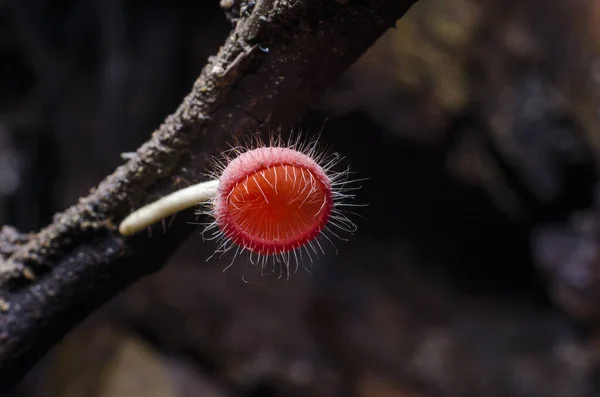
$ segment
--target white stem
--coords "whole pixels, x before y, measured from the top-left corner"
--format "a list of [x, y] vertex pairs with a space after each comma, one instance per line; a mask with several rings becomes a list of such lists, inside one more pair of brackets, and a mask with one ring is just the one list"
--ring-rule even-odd
[[219, 180], [209, 180], [174, 192], [135, 211], [123, 220], [119, 227], [119, 232], [125, 236], [129, 236], [147, 228], [158, 221], [185, 209], [201, 204], [215, 197], [218, 190], [219, 184]]

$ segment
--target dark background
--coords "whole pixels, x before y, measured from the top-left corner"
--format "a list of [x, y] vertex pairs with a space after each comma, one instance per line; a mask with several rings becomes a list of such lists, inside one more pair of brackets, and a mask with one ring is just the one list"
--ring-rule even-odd
[[[597, 320], [599, 267], [596, 186], [600, 140], [597, 116], [599, 20], [600, 8], [591, 1], [420, 0], [404, 19], [355, 64], [297, 124], [307, 138], [322, 130], [322, 142], [344, 155], [356, 178], [367, 178], [357, 200], [368, 204], [354, 220], [360, 227], [349, 243], [337, 242], [338, 255], [332, 250], [289, 278], [261, 277], [258, 269], [242, 258], [224, 273], [229, 259], [205, 261], [216, 247], [200, 238], [200, 229], [158, 274], [148, 277], [104, 306], [56, 347], [9, 396], [13, 397], [260, 396], [350, 396], [373, 397], [436, 396], [599, 396]], [[0, 224], [10, 224], [22, 231], [36, 230], [51, 221], [52, 214], [71, 205], [121, 163], [121, 153], [134, 151], [181, 101], [209, 56], [215, 53], [232, 27], [216, 1], [85, 1], [13, 0], [0, 3]]]

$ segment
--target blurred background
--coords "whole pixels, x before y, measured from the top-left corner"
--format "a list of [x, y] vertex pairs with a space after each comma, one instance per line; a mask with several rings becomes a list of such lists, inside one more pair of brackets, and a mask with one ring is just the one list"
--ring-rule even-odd
[[[511, 396], [600, 396], [600, 232], [597, 179], [599, 167], [600, 3], [590, 0], [422, 0], [342, 77], [298, 124], [309, 135], [323, 129], [322, 142], [344, 155], [358, 178], [367, 178], [357, 200], [370, 205], [360, 210], [357, 233], [311, 265], [311, 274], [301, 269], [289, 280], [260, 276], [257, 268], [241, 258], [223, 274], [229, 259], [205, 261], [216, 247], [197, 236], [190, 239], [160, 272], [141, 281], [96, 312], [55, 347], [7, 397], [209, 397], [340, 396], [346, 397]], [[182, 100], [209, 56], [216, 53], [232, 26], [216, 1], [0, 0], [0, 224], [12, 224], [22, 231], [36, 230], [51, 221], [52, 214], [68, 207], [123, 161], [119, 154], [135, 150]]]

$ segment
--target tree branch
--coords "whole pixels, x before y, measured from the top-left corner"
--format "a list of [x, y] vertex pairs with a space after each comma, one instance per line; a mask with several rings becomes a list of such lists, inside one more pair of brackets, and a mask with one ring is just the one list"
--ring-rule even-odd
[[98, 306], [136, 280], [159, 269], [169, 256], [195, 228], [184, 221], [191, 213], [180, 216], [167, 233], [149, 240], [144, 233], [129, 239], [119, 236], [116, 227], [135, 203], [137, 207], [147, 201], [149, 188], [164, 194], [175, 190], [177, 180], [198, 181], [208, 155], [235, 136], [271, 126], [289, 127], [376, 39], [395, 23], [416, 0], [357, 0], [353, 1], [303, 0], [291, 1], [265, 0], [258, 2], [249, 16], [240, 18], [218, 54], [210, 59], [188, 95], [174, 114], [170, 115], [148, 141], [138, 149], [135, 156], [100, 183], [98, 187], [72, 207], [54, 217], [54, 222], [36, 234], [21, 235], [12, 229], [4, 228], [0, 235], [0, 389], [11, 387], [54, 343]]

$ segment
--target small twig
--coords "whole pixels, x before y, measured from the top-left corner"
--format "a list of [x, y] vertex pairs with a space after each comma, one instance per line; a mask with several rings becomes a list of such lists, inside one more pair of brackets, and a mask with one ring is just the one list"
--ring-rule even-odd
[[[235, 136], [270, 125], [288, 127], [380, 36], [397, 21], [416, 0], [375, 0], [345, 3], [320, 0], [274, 1], [264, 0], [258, 2], [249, 16], [242, 17], [216, 56], [206, 65], [191, 91], [173, 115], [168, 117], [149, 141], [140, 147], [134, 157], [99, 184], [92, 193], [64, 212], [56, 215], [51, 224], [17, 247], [8, 258], [0, 258], [0, 298], [6, 311], [0, 314], [0, 388], [5, 389], [14, 384], [55, 342], [98, 306], [136, 280], [159, 269], [168, 257], [195, 228], [185, 221], [185, 215], [179, 216], [167, 233], [149, 243], [147, 235], [142, 233], [126, 240], [118, 234], [116, 224], [126, 216], [132, 207], [147, 201], [150, 186], [164, 195], [174, 191], [177, 179], [198, 182], [208, 155]], [[253, 73], [245, 76], [251, 64]]]

